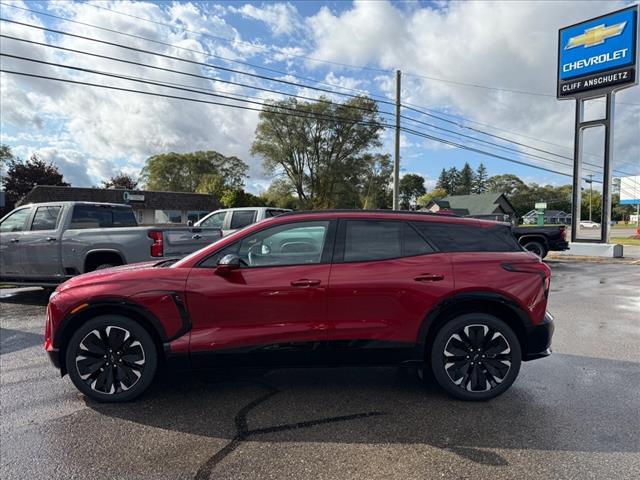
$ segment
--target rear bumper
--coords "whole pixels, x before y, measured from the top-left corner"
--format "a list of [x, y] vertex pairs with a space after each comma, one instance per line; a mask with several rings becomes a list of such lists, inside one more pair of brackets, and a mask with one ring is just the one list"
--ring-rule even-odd
[[563, 242], [557, 242], [551, 245], [550, 246], [550, 250], [553, 251], [565, 251], [569, 249], [569, 243], [565, 241]]
[[546, 312], [542, 323], [534, 326], [530, 326], [526, 328], [527, 340], [526, 348], [523, 353], [523, 360], [527, 361], [545, 357], [551, 354], [551, 343], [554, 330], [554, 317], [548, 312]]

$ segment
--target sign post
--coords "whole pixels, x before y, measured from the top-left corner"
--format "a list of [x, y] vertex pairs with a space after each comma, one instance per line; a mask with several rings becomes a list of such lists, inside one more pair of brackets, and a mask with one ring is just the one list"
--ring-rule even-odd
[[[557, 98], [561, 100], [571, 98], [576, 100], [574, 143], [574, 151], [571, 240], [583, 242], [608, 243], [611, 217], [611, 199], [614, 105], [614, 91], [638, 84], [638, 5], [630, 7], [582, 22], [559, 30], [558, 43], [558, 55]], [[598, 239], [578, 239], [581, 210], [581, 189], [583, 154], [583, 135], [586, 130], [594, 127], [604, 127], [604, 150], [602, 182], [602, 216], [600, 228], [600, 235]], [[606, 103], [606, 112], [603, 118], [586, 120], [584, 115], [585, 101], [598, 98], [604, 99]]]
[[535, 207], [537, 216], [537, 225], [539, 226], [543, 226], [544, 224], [544, 214], [547, 207], [547, 206], [546, 202], [537, 202], [539, 203], [535, 203]]

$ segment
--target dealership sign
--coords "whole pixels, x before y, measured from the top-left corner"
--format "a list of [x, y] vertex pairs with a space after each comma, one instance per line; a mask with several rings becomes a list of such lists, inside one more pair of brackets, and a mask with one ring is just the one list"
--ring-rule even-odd
[[558, 57], [558, 75], [557, 98], [578, 96], [585, 92], [599, 91], [604, 93], [637, 83], [638, 38], [638, 5], [605, 15], [559, 30]]

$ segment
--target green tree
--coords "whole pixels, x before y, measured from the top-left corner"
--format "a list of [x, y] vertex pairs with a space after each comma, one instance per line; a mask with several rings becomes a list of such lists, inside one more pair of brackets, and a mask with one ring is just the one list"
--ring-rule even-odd
[[447, 192], [451, 191], [450, 190], [450, 180], [448, 174], [448, 172], [444, 167], [441, 172], [437, 181], [436, 186], [437, 189], [441, 189]]
[[267, 206], [295, 209], [300, 207], [299, 201], [300, 200], [293, 195], [293, 189], [289, 181], [285, 179], [279, 178], [273, 181], [267, 189], [261, 196], [262, 199]]
[[[262, 158], [265, 169], [268, 173], [284, 175], [301, 203], [306, 208], [332, 208], [351, 203], [357, 200], [357, 181], [354, 185], [354, 172], [362, 171], [363, 154], [372, 148], [380, 146], [379, 135], [382, 129], [378, 116], [376, 102], [366, 97], [357, 97], [340, 104], [330, 103], [323, 99], [317, 102], [299, 102], [296, 98], [272, 102], [261, 111], [251, 152]], [[292, 117], [292, 111], [298, 115]]]
[[364, 154], [361, 159], [363, 172], [358, 176], [362, 179], [360, 187], [362, 200], [362, 208], [369, 209], [383, 209], [392, 207], [392, 191], [390, 187], [392, 179], [393, 167], [390, 155], [386, 154]]
[[207, 175], [214, 174], [223, 179], [225, 187], [229, 189], [242, 189], [248, 168], [247, 164], [237, 157], [227, 157], [215, 151], [198, 151], [190, 153], [176, 153], [172, 152], [153, 156], [147, 160], [141, 174], [141, 179], [148, 190], [195, 192], [203, 180]]
[[401, 207], [404, 209], [409, 209], [411, 205], [415, 205], [418, 198], [426, 193], [426, 190], [424, 184], [424, 177], [417, 174], [406, 174], [400, 179], [399, 188], [399, 194], [401, 201]]
[[459, 174], [458, 187], [457, 185], [456, 193], [460, 195], [468, 195], [472, 193], [475, 181], [475, 175], [472, 169], [469, 164], [465, 162], [464, 166]]
[[69, 183], [65, 182], [63, 176], [54, 164], [43, 161], [34, 154], [25, 162], [14, 156], [9, 149], [2, 148], [2, 161], [7, 165], [7, 169], [6, 173], [2, 179], [2, 184], [5, 190], [7, 199], [7, 204], [13, 204], [29, 192], [34, 186], [39, 185], [69, 186]]
[[447, 169], [448, 186], [447, 190], [450, 195], [457, 195], [459, 190], [460, 173], [455, 166]]
[[448, 192], [442, 188], [436, 187], [432, 191], [425, 194], [421, 196], [417, 199], [417, 205], [425, 209], [432, 200], [439, 200], [444, 198], [448, 196]]
[[483, 163], [480, 163], [476, 171], [474, 184], [473, 186], [472, 193], [479, 194], [485, 193], [487, 190], [487, 185], [488, 175], [487, 170]]
[[518, 176], [511, 174], [503, 174], [490, 177], [487, 181], [487, 189], [489, 192], [502, 193], [508, 196], [510, 196], [520, 191], [528, 189], [526, 185]]
[[122, 172], [120, 172], [110, 177], [108, 180], [102, 182], [103, 188], [114, 189], [135, 190], [138, 185], [138, 181], [132, 176]]

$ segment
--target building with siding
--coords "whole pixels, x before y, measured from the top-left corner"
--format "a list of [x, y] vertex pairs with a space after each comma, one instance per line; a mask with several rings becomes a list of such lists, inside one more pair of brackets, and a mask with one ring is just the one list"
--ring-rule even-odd
[[188, 220], [197, 221], [208, 213], [220, 207], [219, 201], [212, 195], [194, 193], [133, 190], [69, 187], [57, 186], [39, 186], [35, 187], [16, 204], [16, 206], [34, 203], [62, 201], [79, 201], [117, 203], [130, 205], [134, 211], [139, 224], [186, 224]]

